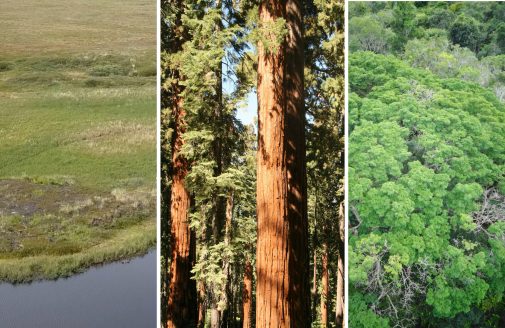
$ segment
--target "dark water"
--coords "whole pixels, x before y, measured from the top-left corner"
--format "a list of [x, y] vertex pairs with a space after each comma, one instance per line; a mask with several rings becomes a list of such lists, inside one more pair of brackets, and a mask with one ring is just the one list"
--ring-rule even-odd
[[34, 327], [38, 328], [83, 327], [89, 328], [116, 327], [149, 328], [156, 327], [156, 254], [154, 250], [145, 256], [133, 259], [128, 263], [115, 263], [91, 269], [82, 274], [66, 279], [62, 279], [55, 281], [45, 281], [22, 285], [0, 284], [0, 327], [14, 328]]

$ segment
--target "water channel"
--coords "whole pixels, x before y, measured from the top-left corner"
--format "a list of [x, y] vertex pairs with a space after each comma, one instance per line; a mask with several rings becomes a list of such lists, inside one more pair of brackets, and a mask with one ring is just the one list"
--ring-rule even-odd
[[144, 256], [135, 258], [129, 261], [117, 262], [94, 268], [69, 278], [52, 281], [40, 281], [29, 284], [14, 285], [10, 284], [0, 284], [0, 326], [10, 328], [36, 327], [41, 328], [90, 328], [105, 328], [118, 327], [147, 328], [156, 327], [156, 252], [152, 251]]

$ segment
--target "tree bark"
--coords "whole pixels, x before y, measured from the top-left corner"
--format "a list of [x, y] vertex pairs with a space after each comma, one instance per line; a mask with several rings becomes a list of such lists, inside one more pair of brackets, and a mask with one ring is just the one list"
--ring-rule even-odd
[[210, 327], [213, 328], [219, 328], [220, 326], [220, 313], [217, 307], [215, 307], [211, 309], [211, 323]]
[[203, 281], [199, 281], [198, 284], [198, 315], [197, 328], [204, 328], [205, 322], [206, 311], [205, 302], [205, 296], [206, 294], [205, 285]]
[[244, 280], [242, 300], [243, 312], [242, 310], [243, 316], [243, 328], [251, 328], [252, 326], [251, 318], [252, 302], [252, 282], [253, 276], [251, 263], [248, 258], [245, 263]]
[[192, 326], [196, 325], [196, 283], [191, 278], [191, 270], [194, 264], [196, 248], [195, 237], [189, 228], [188, 213], [190, 206], [190, 195], [184, 184], [184, 180], [188, 172], [188, 163], [179, 153], [184, 143], [183, 136], [185, 129], [183, 101], [180, 95], [182, 88], [176, 84], [172, 109], [175, 125], [172, 143], [172, 179], [170, 212], [171, 218], [171, 254], [170, 277], [167, 315], [169, 328], [176, 328]]
[[345, 218], [343, 200], [341, 200], [339, 211], [339, 235], [337, 241], [338, 249], [339, 255], [338, 253], [337, 268], [338, 269], [337, 276], [337, 289], [336, 312], [336, 327], [345, 327], [344, 310], [344, 297], [345, 293], [344, 288], [344, 267], [345, 245], [344, 222], [344, 216]]
[[314, 225], [315, 227], [313, 235], [313, 277], [311, 293], [311, 317], [312, 321], [316, 321], [317, 311], [317, 247], [318, 243], [317, 234], [317, 219], [318, 211], [317, 213], [318, 205], [318, 195], [316, 190], [316, 197], [314, 211]]
[[312, 297], [312, 314], [312, 320], [316, 320], [317, 310], [316, 302], [317, 290], [317, 253], [315, 248], [314, 246], [313, 263], [313, 277], [311, 293]]
[[258, 221], [257, 264], [256, 327], [282, 328], [289, 327], [305, 328], [310, 326], [310, 298], [308, 254], [308, 240], [306, 175], [303, 84], [303, 71], [304, 67], [302, 29], [302, 8], [299, 0], [267, 0], [260, 4], [259, 12], [260, 24], [264, 25], [281, 18], [285, 19], [287, 27], [287, 36], [276, 52], [264, 48], [260, 41], [258, 48], [258, 125], [259, 139], [257, 163], [257, 217]]
[[327, 301], [328, 301], [329, 282], [328, 263], [328, 253], [327, 246], [326, 242], [323, 243], [322, 258], [322, 283], [321, 306], [321, 326], [325, 328], [327, 327], [328, 319]]

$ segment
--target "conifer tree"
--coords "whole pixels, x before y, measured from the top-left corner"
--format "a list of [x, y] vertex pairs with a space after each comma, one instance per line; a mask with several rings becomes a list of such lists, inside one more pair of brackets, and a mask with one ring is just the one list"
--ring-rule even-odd
[[[223, 68], [223, 63], [234, 65], [236, 60], [227, 49], [233, 48], [233, 55], [239, 56], [241, 46], [236, 38], [239, 33], [238, 22], [245, 22], [232, 7], [232, 3], [223, 3], [219, 1], [186, 1], [184, 5], [188, 9], [183, 16], [183, 28], [192, 37], [185, 42], [181, 50], [171, 57], [172, 62], [177, 62], [185, 77], [183, 94], [185, 103], [187, 128], [184, 134], [185, 142], [180, 152], [191, 164], [191, 169], [185, 180], [186, 186], [193, 196], [194, 204], [190, 212], [191, 227], [196, 235], [197, 245], [197, 259], [192, 271], [192, 279], [196, 280], [199, 289], [198, 326], [203, 325], [209, 310], [211, 327], [227, 326], [235, 307], [233, 301], [239, 293], [233, 290], [231, 280], [234, 276], [232, 266], [238, 255], [233, 234], [234, 209], [241, 207], [243, 185], [251, 181], [243, 178], [244, 141], [245, 129], [235, 118], [235, 110], [241, 98], [240, 91], [232, 95], [224, 93], [223, 82], [228, 72]], [[248, 7], [241, 7], [239, 14], [246, 11]], [[242, 215], [236, 215], [238, 221]]]
[[[185, 185], [185, 181], [189, 168], [189, 163], [181, 153], [184, 142], [184, 135], [186, 128], [184, 101], [183, 93], [184, 87], [184, 76], [175, 63], [167, 60], [164, 64], [166, 73], [164, 89], [171, 116], [169, 126], [172, 134], [170, 144], [170, 152], [171, 156], [167, 173], [171, 183], [170, 188], [170, 248], [171, 252], [168, 293], [167, 324], [169, 328], [174, 328], [194, 325], [196, 318], [196, 286], [194, 280], [190, 279], [192, 267], [195, 259], [195, 245], [194, 234], [190, 229], [188, 215], [191, 201], [189, 193]], [[182, 1], [168, 1], [163, 3], [167, 16], [173, 20], [171, 28], [167, 28], [168, 35], [166, 40], [169, 51], [174, 52], [181, 51], [182, 45], [188, 37], [184, 32], [182, 18], [184, 7]]]
[[[305, 75], [306, 94], [305, 100], [309, 122], [307, 127], [308, 187], [311, 210], [309, 216], [311, 231], [314, 237], [311, 249], [314, 259], [314, 269], [313, 278], [319, 287], [313, 290], [317, 293], [313, 297], [315, 302], [319, 298], [319, 313], [314, 306], [312, 314], [318, 324], [325, 327], [334, 321], [339, 328], [343, 323], [343, 309], [344, 281], [343, 262], [345, 257], [344, 242], [344, 217], [343, 212], [344, 190], [344, 78], [344, 2], [340, 0], [333, 1], [305, 1], [306, 66]], [[335, 309], [335, 317], [332, 313], [328, 309]], [[316, 276], [320, 272], [318, 281]]]
[[[308, 245], [307, 206], [305, 155], [305, 131], [303, 71], [304, 60], [303, 47], [303, 22], [301, 2], [297, 0], [283, 0], [261, 1], [259, 9], [259, 24], [264, 33], [262, 40], [279, 41], [274, 47], [267, 47], [260, 41], [258, 45], [258, 134], [257, 201], [258, 237], [256, 259], [257, 266], [256, 327], [310, 327], [310, 297], [308, 285]], [[267, 29], [280, 23], [285, 25], [280, 34]]]
[[[310, 73], [306, 95], [304, 89], [304, 51], [315, 60], [332, 62], [341, 36], [327, 18], [321, 26], [317, 21], [319, 12], [328, 11], [325, 15], [340, 15], [333, 2], [327, 9], [322, 1], [309, 14], [317, 31], [315, 41], [307, 44], [302, 43], [304, 25], [301, 14], [301, 1], [272, 1], [256, 6], [256, 1], [206, 0], [181, 1], [180, 22], [165, 13], [163, 39], [165, 74], [163, 88], [162, 165], [164, 194], [162, 211], [171, 219], [163, 224], [162, 240], [170, 239], [176, 213], [171, 214], [173, 183], [171, 177], [175, 152], [185, 163], [184, 187], [191, 201], [187, 213], [190, 235], [195, 237], [196, 258], [186, 283], [195, 285], [194, 323], [189, 326], [234, 327], [310, 327], [310, 292], [308, 284], [308, 238], [306, 165], [305, 152], [317, 154], [317, 164], [325, 170], [311, 167], [311, 194], [316, 190], [312, 177], [328, 181], [320, 191], [328, 196], [318, 198], [317, 210], [325, 227], [320, 240], [326, 243], [325, 261], [327, 281], [323, 303], [328, 323], [332, 320], [335, 280], [331, 275], [337, 272], [337, 246], [330, 239], [338, 233], [336, 227], [339, 199], [341, 182], [339, 166], [343, 157], [336, 153], [322, 156], [320, 152], [333, 151], [340, 145], [341, 126], [339, 83], [334, 78], [341, 73], [332, 63], [326, 74]], [[256, 85], [259, 102], [258, 127], [244, 126], [236, 119], [236, 110]], [[184, 111], [181, 128], [177, 131], [171, 109], [173, 85], [176, 81]], [[170, 247], [162, 246], [165, 270], [175, 261]], [[178, 32], [185, 36], [178, 48], [168, 42]], [[329, 49], [313, 55], [307, 49], [314, 46], [320, 48], [327, 44]], [[165, 305], [174, 296], [165, 287]], [[311, 123], [307, 125], [304, 104], [309, 108]], [[170, 308], [166, 305], [163, 310], [165, 321], [170, 317]], [[306, 128], [309, 134], [308, 151], [304, 135]], [[319, 95], [323, 95], [323, 103], [313, 102]], [[273, 264], [277, 269], [264, 271]], [[178, 134], [184, 137], [176, 144]], [[282, 234], [276, 237], [276, 226]], [[271, 284], [278, 286], [277, 295]], [[317, 144], [316, 138], [321, 138], [322, 145]], [[284, 257], [275, 257], [272, 250]], [[314, 68], [308, 64], [309, 72]]]

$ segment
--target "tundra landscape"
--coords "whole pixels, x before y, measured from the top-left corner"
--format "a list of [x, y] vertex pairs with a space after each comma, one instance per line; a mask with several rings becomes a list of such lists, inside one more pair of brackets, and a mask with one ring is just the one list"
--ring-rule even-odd
[[146, 0], [124, 1], [33, 1], [20, 2], [8, 0], [3, 2], [0, 14], [0, 36], [3, 40], [0, 55], [0, 281], [15, 283], [69, 276], [95, 265], [144, 254], [156, 244], [155, 202], [156, 150], [156, 76], [156, 20], [155, 3]]

